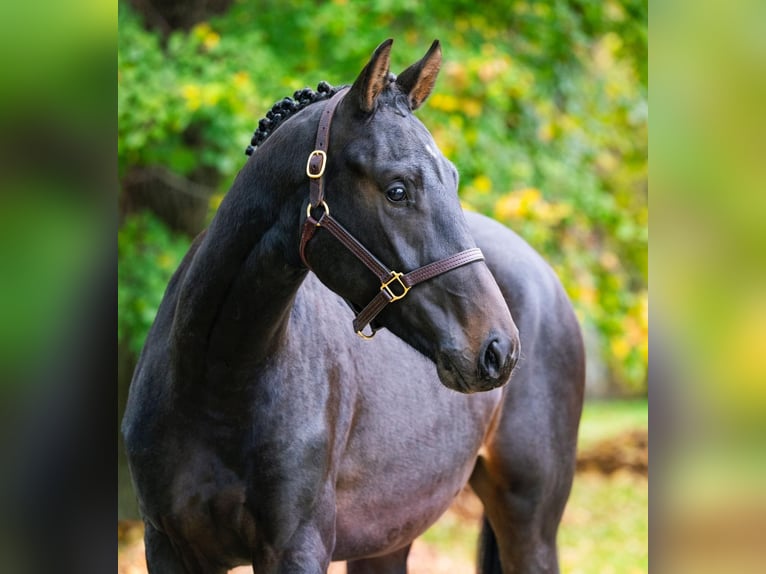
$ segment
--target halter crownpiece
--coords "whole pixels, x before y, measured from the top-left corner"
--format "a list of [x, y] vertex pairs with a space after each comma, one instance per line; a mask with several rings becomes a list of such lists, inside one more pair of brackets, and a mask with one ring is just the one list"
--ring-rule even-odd
[[[328, 102], [320, 117], [314, 149], [309, 155], [305, 171], [310, 179], [310, 197], [300, 242], [300, 256], [306, 266], [311, 269], [306, 257], [305, 250], [307, 244], [320, 227], [328, 231], [377, 276], [381, 283], [380, 290], [352, 322], [356, 334], [365, 339], [371, 339], [377, 331], [372, 327], [369, 335], [362, 332], [388, 304], [403, 299], [412, 287], [427, 280], [472, 262], [485, 260], [481, 250], [477, 248], [471, 248], [405, 273], [391, 270], [380, 261], [332, 216], [324, 196], [323, 176], [326, 168], [330, 128], [335, 109], [350, 88], [342, 88]], [[312, 211], [321, 208], [322, 212], [318, 219], [313, 216]]]

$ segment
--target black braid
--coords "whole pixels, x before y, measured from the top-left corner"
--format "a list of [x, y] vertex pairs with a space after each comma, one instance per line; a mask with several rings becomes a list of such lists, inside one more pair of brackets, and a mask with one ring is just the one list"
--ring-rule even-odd
[[245, 150], [246, 155], [252, 155], [256, 148], [288, 118], [309, 105], [321, 100], [325, 100], [333, 96], [342, 87], [334, 87], [322, 80], [318, 85], [316, 92], [308, 87], [295, 92], [292, 99], [288, 97], [284, 98], [273, 105], [264, 118], [259, 121], [258, 126], [251, 140], [251, 144]]

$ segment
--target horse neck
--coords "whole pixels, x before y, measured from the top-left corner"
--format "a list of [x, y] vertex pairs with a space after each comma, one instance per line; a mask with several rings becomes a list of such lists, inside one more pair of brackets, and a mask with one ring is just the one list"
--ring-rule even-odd
[[309, 121], [314, 114], [307, 114], [308, 118], [294, 123], [293, 132], [307, 132], [287, 136], [286, 124], [256, 151], [237, 177], [191, 260], [180, 288], [173, 320], [171, 344], [172, 360], [182, 386], [188, 379], [231, 380], [239, 373], [250, 373], [282, 344], [294, 298], [307, 272], [301, 263], [298, 252], [300, 213], [309, 190], [302, 164], [310, 152], [316, 123]]

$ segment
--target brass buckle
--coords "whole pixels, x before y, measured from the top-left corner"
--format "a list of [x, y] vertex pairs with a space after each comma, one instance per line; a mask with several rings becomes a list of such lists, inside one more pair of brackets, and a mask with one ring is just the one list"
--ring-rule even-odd
[[[306, 173], [309, 178], [316, 179], [321, 178], [324, 173], [326, 164], [326, 153], [321, 150], [313, 150], [310, 154], [307, 161], [306, 168]], [[316, 157], [321, 157], [321, 162], [319, 172], [315, 174], [311, 172], [311, 161]]]
[[366, 335], [362, 330], [356, 331], [356, 334], [361, 338], [365, 340], [372, 340], [375, 335], [377, 331], [370, 326], [371, 331], [369, 335]]
[[[329, 215], [330, 212], [329, 207], [324, 200], [319, 203], [317, 207], [321, 207], [325, 210], [325, 215]], [[311, 211], [313, 208], [310, 201], [307, 207], [306, 215], [307, 219], [311, 217]], [[320, 218], [316, 220], [316, 227], [320, 227], [321, 215]]]
[[[390, 302], [394, 302], [403, 298], [408, 292], [411, 289], [403, 283], [402, 278], [403, 274], [400, 272], [391, 271], [392, 278], [382, 284], [380, 290], [386, 292], [390, 297]], [[395, 294], [390, 286], [394, 281], [398, 282], [402, 289], [401, 294]]]

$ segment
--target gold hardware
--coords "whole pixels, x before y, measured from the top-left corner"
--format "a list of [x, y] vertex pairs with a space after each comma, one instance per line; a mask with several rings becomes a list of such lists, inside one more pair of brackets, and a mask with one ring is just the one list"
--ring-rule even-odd
[[[390, 302], [394, 302], [403, 298], [408, 292], [411, 289], [403, 283], [402, 278], [403, 274], [400, 272], [391, 271], [392, 278], [386, 282], [382, 283], [381, 287], [381, 291], [385, 291], [390, 297]], [[400, 285], [402, 289], [401, 293], [397, 295], [393, 291], [389, 286], [393, 281], [397, 281]]]
[[[316, 179], [321, 178], [325, 170], [326, 162], [326, 153], [321, 150], [313, 150], [309, 156], [306, 167], [306, 173], [309, 178]], [[319, 172], [315, 174], [311, 172], [311, 163], [312, 159], [317, 156], [321, 158], [321, 162]]]
[[370, 327], [371, 331], [370, 335], [367, 335], [362, 332], [362, 330], [356, 331], [356, 334], [361, 338], [365, 340], [372, 340], [375, 335], [377, 331]]
[[[321, 201], [318, 207], [320, 207], [324, 208], [325, 212], [325, 214], [329, 216], [330, 211], [329, 207], [325, 201], [323, 201], [325, 200]], [[307, 209], [306, 216], [307, 218], [311, 217], [312, 204], [309, 202]], [[316, 226], [319, 227], [320, 225], [319, 220], [317, 220]]]

